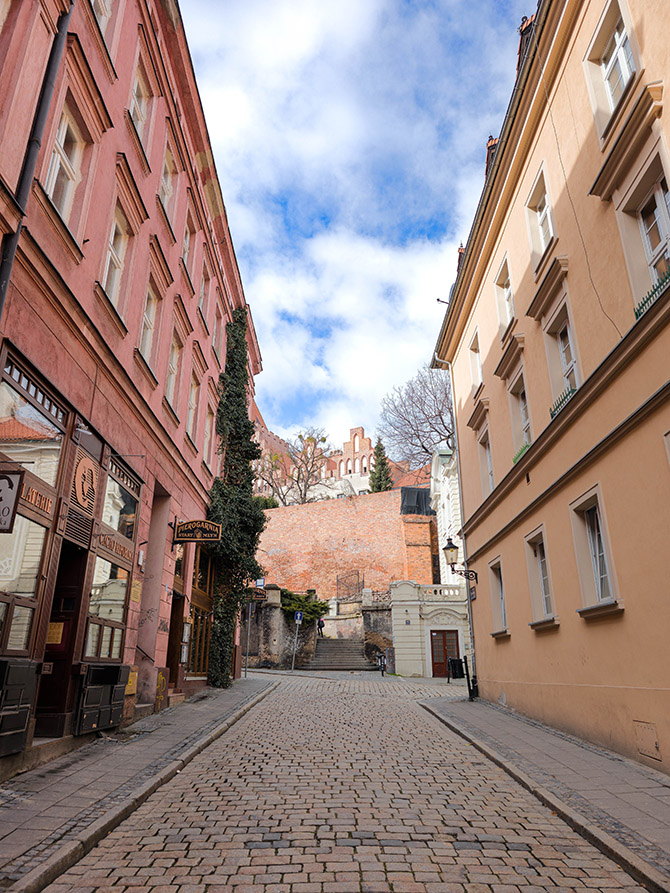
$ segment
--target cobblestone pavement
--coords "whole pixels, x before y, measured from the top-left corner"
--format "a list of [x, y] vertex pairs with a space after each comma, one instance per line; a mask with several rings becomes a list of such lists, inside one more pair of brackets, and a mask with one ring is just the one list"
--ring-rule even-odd
[[[420, 707], [417, 700], [446, 694], [443, 688], [390, 680], [336, 679], [283, 678], [279, 687], [148, 800], [77, 865], [47, 888], [48, 893], [141, 893], [213, 893], [227, 889], [236, 893], [384, 893], [532, 893], [591, 889], [611, 893], [644, 889], [559, 819], [507, 775]], [[463, 697], [455, 687], [449, 695]]]

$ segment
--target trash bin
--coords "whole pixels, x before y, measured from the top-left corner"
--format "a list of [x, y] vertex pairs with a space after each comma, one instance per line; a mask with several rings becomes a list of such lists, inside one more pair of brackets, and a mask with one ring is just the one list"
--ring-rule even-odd
[[449, 664], [449, 674], [451, 678], [457, 679], [461, 679], [465, 678], [463, 660], [459, 658], [449, 658], [448, 662]]

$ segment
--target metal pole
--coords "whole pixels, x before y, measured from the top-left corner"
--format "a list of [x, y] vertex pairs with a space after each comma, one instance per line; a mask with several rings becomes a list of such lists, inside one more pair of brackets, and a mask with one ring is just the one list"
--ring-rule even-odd
[[250, 639], [250, 632], [251, 610], [251, 598], [248, 602], [247, 623], [247, 636], [246, 647], [245, 670], [245, 678], [247, 678], [248, 672], [249, 645]]
[[299, 626], [300, 625], [297, 621], [295, 625], [296, 626], [293, 653], [291, 671], [293, 672], [294, 668], [296, 652], [297, 648], [297, 642]]

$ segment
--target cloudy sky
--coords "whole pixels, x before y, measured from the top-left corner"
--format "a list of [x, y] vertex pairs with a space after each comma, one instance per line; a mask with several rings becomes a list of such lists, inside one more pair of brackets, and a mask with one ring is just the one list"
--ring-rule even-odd
[[436, 299], [446, 299], [455, 275], [457, 245], [466, 239], [483, 182], [486, 138], [498, 134], [513, 85], [520, 18], [533, 12], [536, 0], [181, 0], [181, 8], [197, 74], [241, 272], [260, 343], [264, 370], [256, 381], [258, 405], [269, 427], [281, 435], [313, 424], [325, 428], [335, 446], [347, 439], [350, 426], [363, 425], [372, 436], [378, 423], [380, 398], [430, 360], [445, 308]]

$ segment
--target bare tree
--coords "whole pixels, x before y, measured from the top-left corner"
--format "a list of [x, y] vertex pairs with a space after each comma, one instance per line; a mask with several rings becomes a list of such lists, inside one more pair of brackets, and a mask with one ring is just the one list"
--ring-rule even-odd
[[324, 429], [309, 427], [291, 439], [284, 441], [285, 450], [264, 449], [260, 459], [256, 462], [255, 473], [257, 478], [267, 484], [272, 494], [281, 505], [302, 504], [313, 501], [318, 498], [312, 490], [317, 484], [326, 486], [328, 481], [322, 473], [331, 450]]
[[389, 455], [397, 461], [408, 459], [412, 468], [418, 468], [430, 461], [434, 450], [441, 446], [453, 446], [453, 411], [449, 376], [447, 372], [424, 365], [412, 379], [397, 387], [382, 399], [379, 432]]

